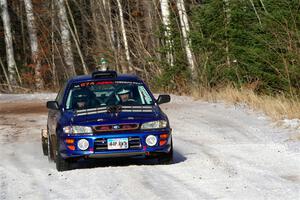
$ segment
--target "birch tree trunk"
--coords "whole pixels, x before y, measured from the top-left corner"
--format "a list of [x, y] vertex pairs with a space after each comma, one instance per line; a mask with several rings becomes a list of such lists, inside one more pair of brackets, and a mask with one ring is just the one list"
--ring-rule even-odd
[[[130, 55], [128, 44], [126, 33], [125, 25], [124, 22], [123, 11], [122, 6], [120, 0], [117, 0], [118, 10], [119, 8], [119, 14], [121, 29], [123, 40], [125, 51], [126, 59], [128, 63], [128, 66], [129, 72], [132, 72], [131, 60]], [[125, 71], [124, 73], [126, 73]]]
[[165, 29], [166, 45], [168, 49], [167, 56], [167, 60], [171, 67], [172, 66], [174, 65], [174, 60], [172, 52], [172, 48], [173, 48], [171, 39], [170, 28], [170, 11], [169, 4], [168, 0], [160, 0], [161, 11], [162, 17], [162, 21]]
[[255, 13], [255, 15], [256, 15], [260, 25], [262, 25], [261, 19], [254, 4], [253, 0], [249, 0], [252, 6]]
[[188, 35], [190, 31], [187, 15], [185, 7], [184, 2], [183, 0], [177, 0], [177, 6], [179, 14], [180, 21], [183, 40], [186, 52], [187, 59], [189, 64], [190, 71], [191, 71], [192, 79], [193, 83], [195, 81], [197, 77], [193, 55], [191, 48], [191, 43]]
[[265, 12], [267, 13], [267, 10], [263, 1], [264, 0], [260, 0], [260, 2]]
[[227, 67], [229, 68], [231, 65], [231, 63], [229, 55], [229, 49], [228, 32], [228, 27], [230, 23], [231, 19], [231, 11], [229, 3], [229, 0], [224, 0], [224, 5], [225, 21], [225, 45], [226, 57]]
[[37, 89], [42, 89], [43, 87], [43, 83], [41, 75], [41, 61], [39, 55], [39, 48], [38, 44], [37, 31], [35, 23], [35, 18], [33, 12], [33, 8], [31, 0], [24, 0], [25, 7], [27, 18], [27, 23], [29, 36], [30, 40], [31, 52], [31, 56], [35, 71], [35, 85]]
[[56, 1], [58, 8], [58, 16], [60, 24], [61, 39], [63, 52], [64, 56], [64, 60], [67, 67], [67, 73], [68, 77], [71, 77], [76, 75], [76, 71], [75, 71], [73, 55], [71, 46], [70, 33], [69, 27], [68, 25], [66, 9], [64, 2], [64, 0], [56, 0]]
[[7, 0], [0, 0], [1, 12], [2, 22], [3, 20], [4, 33], [6, 49], [6, 53], [8, 68], [8, 76], [9, 80], [12, 85], [16, 85], [17, 84], [16, 77], [16, 63], [14, 57], [13, 44], [12, 39], [11, 28], [10, 19], [7, 8]]
[[115, 49], [115, 35], [113, 23], [112, 18], [112, 13], [111, 15], [112, 10], [111, 8], [111, 4], [108, 0], [107, 6], [108, 12], [109, 24], [111, 37], [112, 43], [113, 48]]

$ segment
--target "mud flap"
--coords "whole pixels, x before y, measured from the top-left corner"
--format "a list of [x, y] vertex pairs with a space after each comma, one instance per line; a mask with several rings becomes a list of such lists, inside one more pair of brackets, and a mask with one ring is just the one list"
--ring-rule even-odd
[[48, 131], [46, 129], [42, 129], [41, 132], [41, 139], [42, 145], [43, 155], [47, 156], [48, 154]]

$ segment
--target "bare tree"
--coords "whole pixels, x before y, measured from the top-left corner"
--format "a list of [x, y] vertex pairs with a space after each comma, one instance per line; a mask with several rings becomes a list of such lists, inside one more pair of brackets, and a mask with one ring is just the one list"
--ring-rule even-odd
[[29, 36], [30, 42], [31, 52], [31, 56], [35, 71], [35, 84], [37, 89], [42, 89], [43, 87], [43, 83], [41, 75], [41, 60], [39, 54], [39, 47], [38, 42], [37, 31], [35, 23], [35, 18], [33, 12], [33, 8], [31, 0], [24, 0], [25, 7], [27, 18], [27, 23]]
[[52, 74], [53, 84], [54, 88], [57, 88], [59, 84], [58, 81], [57, 70], [55, 60], [55, 50], [54, 50], [56, 46], [55, 41], [55, 37], [54, 39], [55, 33], [54, 35], [55, 23], [54, 17], [55, 15], [55, 5], [54, 0], [51, 0], [51, 33], [51, 56], [52, 70]]
[[[93, 18], [93, 22], [95, 25], [96, 38], [98, 38], [99, 41], [101, 37], [102, 38], [105, 38], [106, 43], [107, 43], [106, 47], [109, 51], [110, 49], [111, 54], [110, 56], [114, 57], [114, 61], [117, 65], [118, 62], [116, 49], [115, 44], [115, 36], [112, 18], [112, 14], [111, 5], [110, 1], [108, 1], [102, 0], [104, 1], [95, 0], [94, 7], [92, 12]], [[103, 28], [101, 32], [100, 30], [100, 23]], [[98, 47], [102, 47], [103, 49], [103, 45], [98, 45]], [[100, 32], [101, 33], [103, 34], [101, 36]]]
[[56, 0], [57, 5], [58, 9], [58, 16], [60, 24], [60, 30], [62, 46], [64, 56], [64, 60], [67, 67], [67, 74], [70, 78], [71, 77], [76, 75], [75, 67], [74, 66], [74, 62], [72, 50], [70, 37], [70, 33], [68, 21], [67, 17], [66, 8], [64, 2], [64, 0]]
[[7, 8], [7, 0], [0, 0], [1, 12], [1, 16], [3, 21], [4, 31], [5, 41], [6, 49], [6, 53], [8, 68], [8, 76], [11, 84], [15, 85], [16, 83], [17, 85], [16, 76], [16, 68], [17, 68], [14, 56], [13, 46], [11, 28], [10, 19]]
[[82, 64], [84, 74], [88, 74], [88, 70], [85, 63], [81, 49], [79, 45], [80, 45], [79, 37], [77, 32], [78, 32], [75, 24], [73, 15], [71, 11], [71, 9], [68, 3], [68, 0], [66, 0], [67, 7], [72, 23], [74, 30], [74, 32], [72, 29], [70, 24], [68, 20], [67, 19], [67, 24], [70, 31], [72, 37], [75, 43], [77, 50], [78, 53]]
[[[124, 21], [123, 10], [122, 5], [120, 1], [121, 0], [117, 0], [118, 10], [119, 8], [119, 14], [121, 29], [123, 40], [123, 42], [125, 50], [126, 59], [128, 63], [129, 66], [128, 67], [130, 73], [132, 70], [131, 59], [129, 49], [127, 38], [125, 26]], [[126, 73], [125, 71], [124, 73]]]
[[182, 34], [183, 38], [184, 46], [185, 46], [186, 54], [193, 81], [196, 79], [197, 75], [195, 67], [195, 61], [194, 63], [193, 53], [191, 49], [191, 43], [188, 35], [190, 31], [189, 24], [185, 7], [184, 2], [183, 0], [177, 0], [177, 6], [179, 14], [180, 21]]
[[0, 59], [0, 64], [5, 77], [8, 87], [9, 91], [12, 92], [12, 87], [10, 83], [10, 81], [6, 72], [6, 70], [2, 61], [1, 56]]
[[153, 35], [154, 34], [153, 15], [154, 6], [152, 1], [146, 0], [142, 0], [141, 2], [141, 6], [143, 9], [144, 14], [143, 17], [143, 24], [145, 28], [146, 32], [145, 37], [143, 38], [145, 45], [148, 48], [146, 49], [154, 48], [155, 44], [155, 39]]

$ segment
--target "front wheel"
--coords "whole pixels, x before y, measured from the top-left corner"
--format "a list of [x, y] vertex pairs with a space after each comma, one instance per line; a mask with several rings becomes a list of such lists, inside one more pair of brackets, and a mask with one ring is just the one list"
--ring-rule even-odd
[[53, 149], [51, 140], [50, 135], [49, 133], [47, 139], [48, 142], [47, 143], [48, 161], [51, 162], [54, 160], [53, 157]]
[[173, 162], [173, 143], [171, 140], [171, 148], [169, 152], [162, 155], [158, 158], [158, 162], [159, 164], [163, 164], [167, 165], [168, 164], [172, 164]]
[[56, 158], [56, 169], [61, 172], [61, 171], [65, 171], [70, 169], [71, 164], [70, 161], [67, 160], [61, 157], [59, 153]]
[[[56, 161], [55, 159], [56, 165], [56, 169], [59, 171], [65, 171], [70, 169], [71, 163], [69, 160], [63, 158], [60, 153], [59, 151], [60, 147], [60, 143], [59, 139], [57, 139], [56, 152]], [[59, 138], [58, 136], [57, 138]]]

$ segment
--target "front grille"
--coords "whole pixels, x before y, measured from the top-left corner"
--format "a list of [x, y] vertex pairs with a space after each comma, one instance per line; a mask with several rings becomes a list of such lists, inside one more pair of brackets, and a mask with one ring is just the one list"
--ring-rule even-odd
[[101, 125], [95, 126], [93, 127], [95, 132], [97, 133], [98, 131], [98, 133], [105, 132], [111, 132], [122, 131], [126, 131], [137, 130], [139, 128], [139, 124], [135, 123], [127, 123], [123, 124], [117, 124], [105, 125]]
[[[97, 152], [106, 151], [108, 150], [107, 145], [107, 138], [98, 138], [100, 139], [96, 139], [94, 143], [94, 151]], [[142, 148], [141, 141], [140, 137], [136, 137], [138, 136], [134, 137], [130, 137], [128, 138], [129, 148], [126, 150], [137, 150]], [[109, 150], [112, 151], [116, 151], [114, 150]]]

